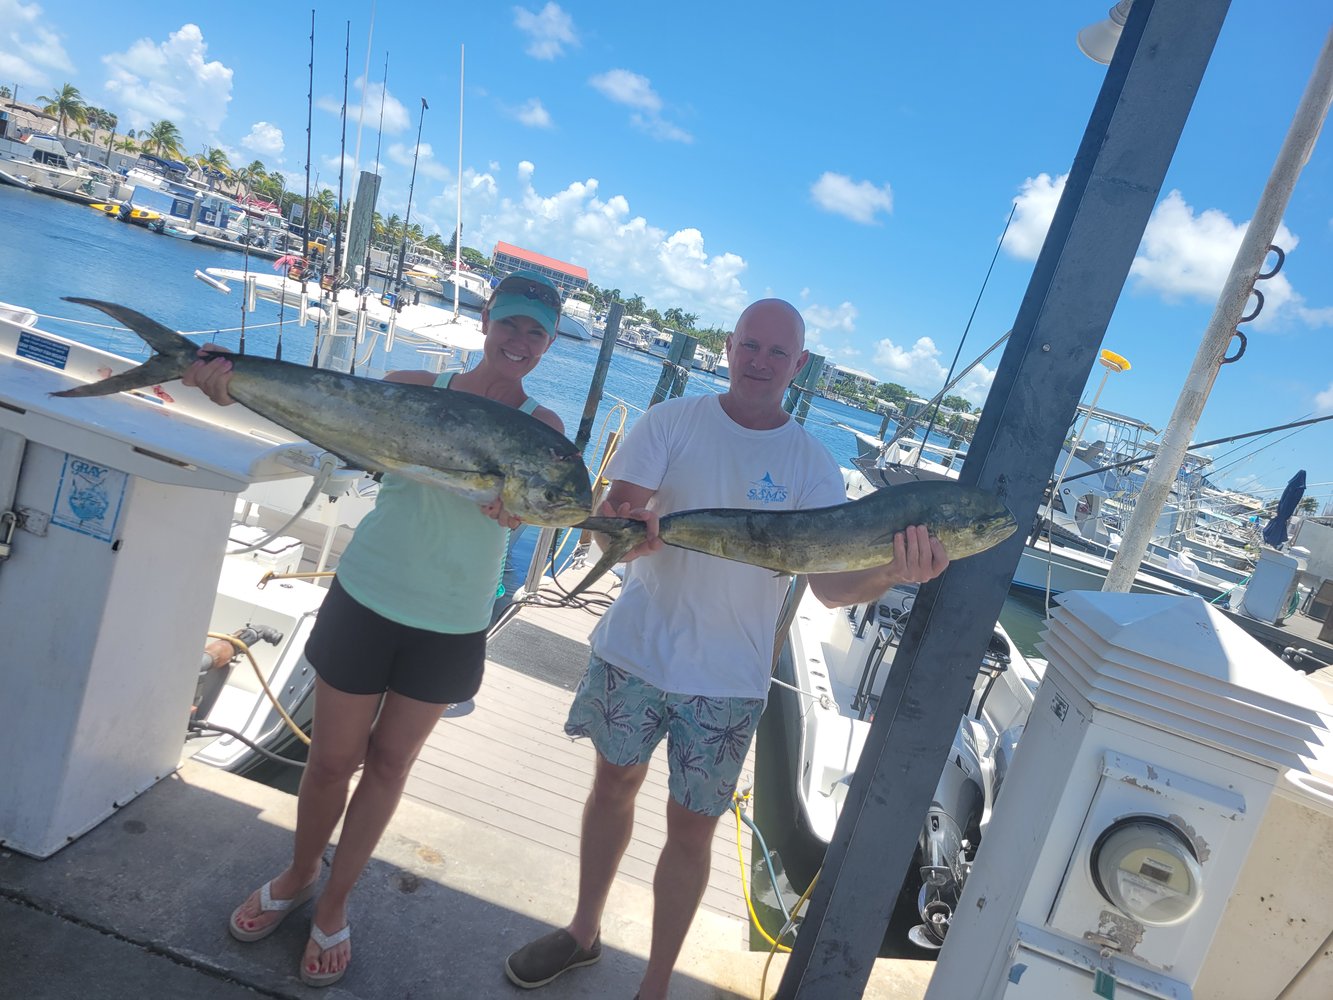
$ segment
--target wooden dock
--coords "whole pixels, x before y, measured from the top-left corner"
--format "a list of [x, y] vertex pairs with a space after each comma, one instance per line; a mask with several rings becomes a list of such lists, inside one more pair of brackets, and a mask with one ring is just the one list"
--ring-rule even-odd
[[[435, 728], [409, 778], [405, 795], [423, 804], [451, 813], [480, 831], [493, 828], [558, 851], [576, 875], [582, 807], [592, 781], [594, 754], [590, 741], [567, 738], [562, 728], [577, 683], [588, 661], [587, 637], [597, 619], [579, 609], [531, 607], [525, 609], [490, 642], [485, 680], [475, 701], [449, 711]], [[665, 841], [668, 768], [665, 741], [655, 755], [638, 801], [633, 838], [622, 862], [618, 878], [650, 889], [656, 861]], [[702, 906], [720, 915], [748, 919], [741, 881], [734, 813], [721, 818], [714, 839], [713, 870]], [[748, 876], [751, 838], [747, 828], [741, 840]], [[744, 775], [754, 776], [754, 748], [752, 742]], [[534, 889], [545, 883], [541, 873], [533, 873]]]

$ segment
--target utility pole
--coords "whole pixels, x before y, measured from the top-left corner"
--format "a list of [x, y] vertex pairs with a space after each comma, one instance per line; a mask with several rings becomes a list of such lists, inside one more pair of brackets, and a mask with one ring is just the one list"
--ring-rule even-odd
[[1103, 586], [1103, 591], [1128, 592], [1149, 545], [1157, 520], [1166, 503], [1221, 365], [1240, 357], [1226, 358], [1227, 347], [1234, 337], [1245, 338], [1236, 330], [1252, 292], [1258, 295], [1261, 309], [1263, 295], [1254, 288], [1256, 281], [1277, 272], [1259, 273], [1301, 170], [1311, 154], [1333, 98], [1333, 29], [1329, 33], [1256, 210], [1247, 228], [1205, 334], [1149, 471]]

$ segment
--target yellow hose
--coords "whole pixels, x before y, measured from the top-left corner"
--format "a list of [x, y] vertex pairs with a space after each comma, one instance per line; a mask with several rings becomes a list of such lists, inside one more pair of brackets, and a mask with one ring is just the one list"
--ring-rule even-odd
[[[817, 883], [822, 870], [822, 865], [805, 891], [793, 907], [791, 920], [794, 921], [802, 906], [807, 902]], [[761, 979], [760, 1000], [764, 998], [766, 991], [766, 985], [767, 977], [772, 960], [779, 949], [772, 948], [765, 963]]]
[[765, 930], [754, 908], [749, 889], [749, 880], [746, 875], [744, 858], [741, 810], [741, 802], [750, 795], [741, 796], [733, 791], [733, 810], [736, 820], [736, 839], [742, 889], [748, 911], [752, 924], [768, 944], [772, 946], [773, 951], [790, 952], [790, 947], [783, 945]]
[[266, 695], [288, 727], [304, 744], [309, 745], [311, 740], [293, 720], [272, 692], [247, 644], [238, 638], [229, 634], [209, 632], [207, 637], [227, 641], [236, 649], [246, 655]]

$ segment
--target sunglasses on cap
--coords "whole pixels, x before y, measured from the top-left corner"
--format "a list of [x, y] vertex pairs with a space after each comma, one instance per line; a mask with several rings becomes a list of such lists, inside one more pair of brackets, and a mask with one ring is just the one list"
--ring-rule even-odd
[[561, 299], [557, 291], [549, 286], [529, 279], [517, 278], [505, 278], [495, 288], [494, 295], [505, 294], [516, 294], [538, 301], [559, 313], [561, 309]]

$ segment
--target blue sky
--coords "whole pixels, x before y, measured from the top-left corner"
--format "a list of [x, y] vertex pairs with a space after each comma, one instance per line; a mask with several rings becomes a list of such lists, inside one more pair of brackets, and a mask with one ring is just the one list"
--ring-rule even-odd
[[[447, 234], [453, 228], [457, 187], [460, 45], [466, 48], [462, 177], [464, 241], [487, 252], [501, 239], [583, 265], [594, 282], [728, 327], [746, 302], [770, 293], [795, 301], [807, 319], [810, 347], [836, 362], [929, 395], [941, 387], [1012, 207], [1018, 207], [961, 354], [967, 362], [1011, 325], [1105, 71], [1076, 50], [1077, 29], [1106, 15], [1110, 0], [1032, 0], [1023, 4], [552, 3], [431, 5], [360, 1], [316, 4], [311, 171], [337, 189], [345, 41], [350, 23], [347, 191], [364, 88], [359, 164], [369, 169], [381, 141], [381, 214], [404, 213], [422, 97], [427, 101], [411, 218]], [[1253, 212], [1333, 19], [1322, 0], [1234, 0], [1136, 261], [1103, 343], [1134, 365], [1108, 381], [1099, 405], [1164, 427], [1189, 370], [1247, 221]], [[178, 124], [190, 153], [220, 145], [237, 166], [257, 158], [304, 185], [310, 5], [240, 1], [216, 5], [0, 0], [0, 79], [28, 99], [69, 82], [134, 129], [165, 117]], [[1278, 236], [1288, 254], [1240, 363], [1223, 368], [1194, 438], [1204, 441], [1333, 411], [1333, 145], [1326, 137], [1302, 173]], [[1333, 497], [1333, 428], [1321, 425], [1285, 439], [1214, 449], [1224, 484], [1275, 495], [1297, 468], [1306, 468], [1312, 496]], [[980, 404], [999, 353], [962, 390]], [[383, 134], [377, 135], [388, 54]]]

